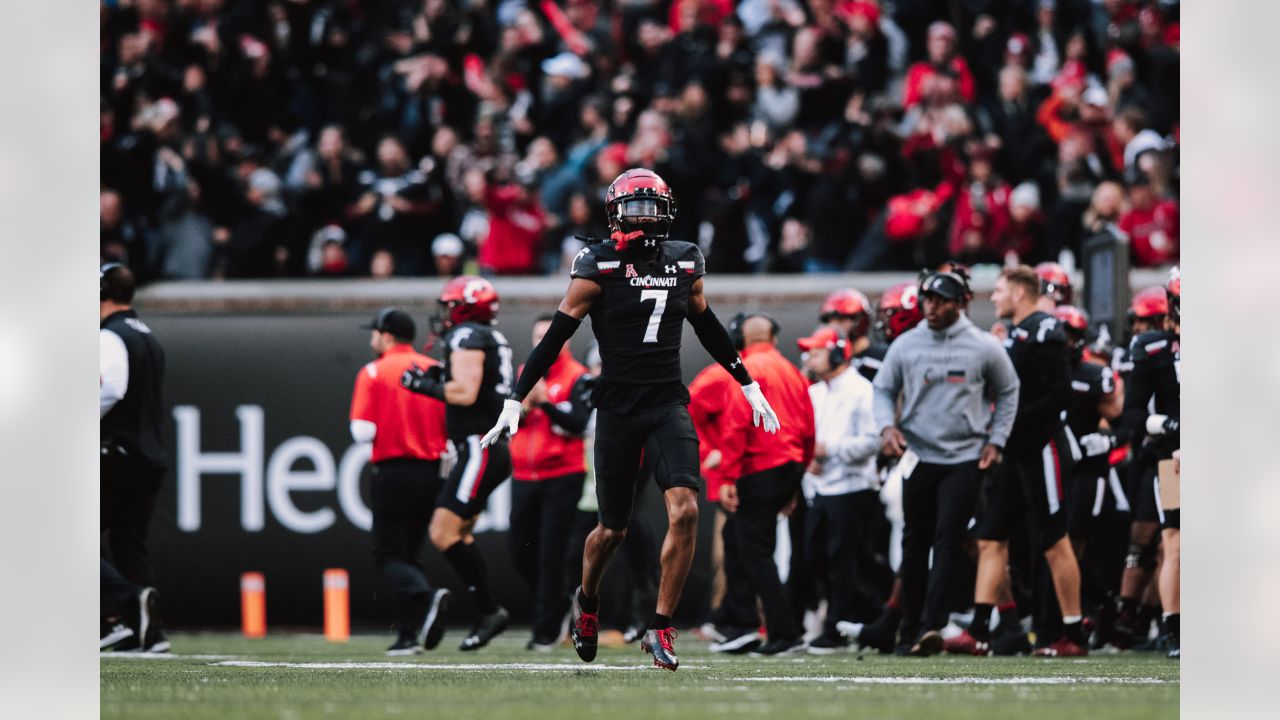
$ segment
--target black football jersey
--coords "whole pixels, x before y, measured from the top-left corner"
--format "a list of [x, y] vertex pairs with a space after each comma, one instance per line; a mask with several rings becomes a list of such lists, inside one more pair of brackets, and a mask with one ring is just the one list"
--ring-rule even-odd
[[475, 403], [469, 406], [447, 404], [446, 409], [446, 426], [449, 437], [456, 440], [472, 435], [483, 434], [494, 426], [502, 410], [505, 399], [509, 396], [514, 379], [511, 348], [503, 334], [490, 326], [474, 322], [467, 322], [451, 328], [445, 335], [444, 379], [452, 379], [451, 357], [453, 352], [461, 350], [480, 350], [485, 353], [483, 374], [480, 388]]
[[599, 379], [602, 384], [621, 383], [636, 385], [680, 384], [682, 379], [679, 354], [692, 284], [705, 274], [705, 261], [699, 248], [691, 243], [669, 240], [660, 243], [657, 252], [647, 261], [630, 252], [621, 253], [613, 243], [594, 243], [581, 250], [573, 262], [572, 277], [588, 279], [600, 285], [601, 293], [594, 302], [590, 312], [593, 331], [598, 342], [602, 365]]
[[1070, 366], [1066, 338], [1059, 321], [1044, 312], [1036, 311], [1012, 328], [1004, 343], [1020, 382], [1018, 408], [1014, 426], [1008, 443], [1009, 447], [1027, 450], [1038, 449], [1045, 444], [1062, 424], [1062, 413], [1067, 410], [1071, 402]]
[[1161, 414], [1174, 418], [1180, 417], [1180, 336], [1170, 331], [1160, 330], [1136, 335], [1130, 343], [1129, 352], [1133, 365], [1126, 391], [1123, 424], [1130, 437], [1141, 435], [1147, 416], [1152, 413]]
[[1071, 375], [1072, 397], [1071, 405], [1067, 412], [1067, 424], [1077, 438], [1098, 431], [1102, 418], [1098, 410], [1098, 404], [1115, 390], [1115, 375], [1112, 368], [1086, 362], [1078, 362], [1072, 366]]
[[882, 344], [872, 344], [852, 358], [852, 367], [855, 369], [869, 381], [874, 381], [876, 374], [880, 368], [888, 349], [888, 345]]

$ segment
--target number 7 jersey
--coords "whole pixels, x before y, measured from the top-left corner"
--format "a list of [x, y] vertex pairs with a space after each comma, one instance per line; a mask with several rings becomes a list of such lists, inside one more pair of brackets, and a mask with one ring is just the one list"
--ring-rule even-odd
[[658, 243], [658, 250], [651, 260], [642, 259], [634, 252], [620, 253], [613, 243], [596, 243], [584, 248], [574, 259], [571, 276], [595, 281], [601, 288], [601, 294], [593, 303], [590, 316], [602, 359], [601, 381], [644, 385], [682, 381], [679, 352], [692, 284], [705, 274], [705, 261], [699, 248], [691, 243], [671, 240]]

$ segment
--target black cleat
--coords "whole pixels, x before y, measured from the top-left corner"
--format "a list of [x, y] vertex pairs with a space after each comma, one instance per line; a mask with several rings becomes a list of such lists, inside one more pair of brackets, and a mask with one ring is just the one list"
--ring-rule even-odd
[[102, 623], [100, 635], [100, 652], [107, 652], [115, 650], [125, 645], [129, 641], [133, 641], [135, 631], [122, 622]]
[[416, 637], [402, 633], [398, 637], [394, 644], [386, 650], [386, 655], [391, 656], [405, 656], [419, 654], [423, 651], [421, 644], [417, 641]]
[[856, 636], [850, 639], [855, 639], [861, 648], [871, 648], [877, 650], [880, 654], [887, 655], [894, 652], [898, 623], [894, 621], [891, 614], [886, 613], [871, 624], [864, 625]]
[[779, 639], [771, 640], [750, 653], [753, 656], [770, 656], [800, 654], [805, 652], [807, 645], [801, 637], [790, 639]]
[[623, 634], [623, 642], [629, 644], [638, 641], [643, 635], [645, 631], [645, 627], [638, 625], [632, 625], [627, 627]]
[[674, 639], [678, 636], [678, 632], [672, 628], [664, 628], [662, 629], [650, 629], [646, 631], [641, 642], [641, 648], [652, 655], [655, 666], [674, 671], [678, 669], [679, 663], [674, 647]]
[[458, 648], [463, 651], [477, 650], [485, 646], [495, 637], [506, 629], [510, 621], [510, 614], [500, 606], [495, 612], [482, 616], [476, 623]]
[[733, 654], [744, 654], [755, 650], [760, 647], [764, 640], [757, 628], [723, 628], [723, 641], [712, 643], [709, 648], [710, 652]]
[[446, 589], [437, 589], [433, 594], [425, 617], [415, 639], [417, 644], [426, 650], [431, 650], [438, 646], [442, 639], [445, 631], [444, 614], [447, 609], [450, 592]]
[[598, 647], [599, 621], [597, 613], [588, 613], [583, 610], [578, 600], [581, 586], [574, 591], [571, 602], [571, 613], [570, 636], [577, 654], [584, 662], [590, 662], [595, 659]]

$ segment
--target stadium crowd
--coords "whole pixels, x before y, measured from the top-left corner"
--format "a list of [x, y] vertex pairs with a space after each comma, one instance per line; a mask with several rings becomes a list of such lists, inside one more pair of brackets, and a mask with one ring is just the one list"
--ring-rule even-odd
[[818, 272], [935, 267], [948, 257], [971, 264], [1058, 261], [1098, 233], [1127, 237], [1135, 266], [1165, 265], [1178, 259], [1179, 10], [1177, 0], [559, 0], [101, 0], [101, 260], [125, 262], [141, 279], [455, 275], [472, 268], [485, 275], [559, 273], [583, 244], [575, 237], [604, 235], [603, 190], [627, 166], [653, 167], [677, 189], [681, 208], [672, 236], [697, 242], [718, 272]]

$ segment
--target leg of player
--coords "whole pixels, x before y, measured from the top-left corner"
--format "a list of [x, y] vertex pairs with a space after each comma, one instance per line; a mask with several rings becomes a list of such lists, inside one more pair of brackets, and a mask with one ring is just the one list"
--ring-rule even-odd
[[999, 603], [1002, 588], [1008, 589], [1004, 584], [1007, 573], [1009, 550], [1007, 541], [979, 539], [977, 543], [978, 557], [974, 597], [975, 607], [973, 619], [968, 630], [946, 641], [944, 647], [948, 653], [984, 656], [991, 654], [990, 618], [993, 608]]
[[429, 532], [432, 543], [443, 555], [466, 586], [480, 616], [475, 625], [462, 642], [460, 650], [473, 650], [481, 648], [505, 629], [510, 619], [509, 613], [497, 603], [489, 587], [487, 576], [487, 567], [483, 556], [475, 546], [471, 531], [474, 526], [474, 518], [466, 520], [447, 508], [437, 507], [432, 516]]
[[[1136, 641], [1135, 635], [1140, 630], [1137, 617], [1143, 593], [1149, 582], [1156, 565], [1158, 521], [1134, 520], [1130, 530], [1130, 543], [1121, 580], [1119, 606], [1113, 632], [1107, 633], [1112, 643], [1123, 649], [1128, 647]], [[1145, 640], [1145, 627], [1143, 629], [1141, 640]]]
[[596, 657], [599, 628], [599, 588], [606, 569], [628, 533], [626, 527], [609, 528], [601, 521], [586, 539], [583, 552], [582, 583], [573, 594], [571, 609], [570, 637], [579, 656], [583, 661], [590, 662]]
[[1159, 580], [1160, 599], [1163, 608], [1166, 632], [1168, 636], [1168, 657], [1180, 660], [1180, 529], [1167, 527], [1162, 530], [1162, 540], [1164, 548], [1164, 561], [1161, 568]]
[[670, 487], [664, 493], [669, 525], [660, 556], [661, 572], [656, 610], [642, 641], [642, 648], [653, 655], [655, 665], [674, 671], [679, 667], [673, 643], [676, 633], [670, 621], [683, 589], [693, 558], [696, 541], [698, 511], [696, 490], [688, 487]]
[[[1087, 641], [1083, 634], [1080, 595], [1080, 570], [1068, 536], [1060, 537], [1044, 554], [1052, 577], [1058, 603], [1062, 613], [1064, 640], [1076, 647], [1064, 650], [1068, 644], [1064, 644], [1053, 654], [1060, 655], [1081, 654], [1087, 654]], [[1054, 648], [1041, 648], [1045, 650]]]

